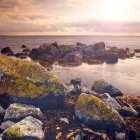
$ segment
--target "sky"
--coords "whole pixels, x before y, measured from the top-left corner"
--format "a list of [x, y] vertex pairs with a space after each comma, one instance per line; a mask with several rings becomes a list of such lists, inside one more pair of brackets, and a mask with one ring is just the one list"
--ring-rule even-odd
[[140, 35], [140, 0], [0, 0], [0, 34], [3, 35]]

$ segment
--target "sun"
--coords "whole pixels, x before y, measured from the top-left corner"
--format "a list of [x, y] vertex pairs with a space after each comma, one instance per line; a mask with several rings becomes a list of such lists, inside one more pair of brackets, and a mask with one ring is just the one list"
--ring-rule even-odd
[[112, 0], [109, 0], [105, 3], [103, 3], [100, 10], [101, 10], [101, 15], [102, 19], [110, 21], [120, 21], [124, 19], [127, 14], [127, 10], [125, 4], [121, 1], [117, 0], [119, 1], [115, 0], [116, 1]]

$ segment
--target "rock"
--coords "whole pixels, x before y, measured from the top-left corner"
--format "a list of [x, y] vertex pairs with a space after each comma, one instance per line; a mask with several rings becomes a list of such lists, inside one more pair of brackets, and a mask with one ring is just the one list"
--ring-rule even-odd
[[5, 110], [0, 106], [0, 123], [2, 119], [3, 121], [4, 113], [5, 115]]
[[34, 108], [36, 107], [29, 105], [21, 104], [13, 103], [15, 104], [11, 104], [7, 109], [4, 117], [4, 120], [10, 120], [16, 122], [17, 122], [23, 119], [28, 116], [31, 116], [40, 120], [44, 119], [43, 118], [43, 115], [39, 108]]
[[6, 47], [2, 49], [1, 52], [3, 54], [8, 56], [12, 56], [14, 54], [10, 47]]
[[126, 116], [138, 116], [138, 112], [131, 107], [124, 107], [120, 109], [119, 112], [121, 115]]
[[128, 48], [124, 49], [128, 52], [131, 50]]
[[32, 62], [25, 60], [24, 61], [12, 59], [2, 55], [0, 55], [0, 64], [0, 68], [4, 75], [3, 78], [3, 82], [1, 82], [0, 87], [0, 96], [3, 95], [9, 96], [10, 100], [8, 100], [12, 103], [16, 103], [27, 104], [33, 105], [42, 109], [55, 109], [59, 108], [64, 107], [64, 101], [65, 93], [67, 89], [67, 86], [58, 78], [54, 75], [47, 71], [45, 68], [38, 64], [34, 62]]
[[128, 135], [127, 137], [126, 133], [120, 132], [121, 133], [115, 132], [115, 140], [129, 140]]
[[27, 48], [26, 45], [22, 45], [21, 48], [23, 49]]
[[95, 43], [92, 48], [92, 49], [94, 52], [96, 58], [99, 59], [104, 60], [106, 55], [105, 44], [104, 42], [98, 42], [100, 43]]
[[118, 102], [107, 93], [104, 93], [101, 97], [103, 101], [110, 105], [112, 108], [117, 110], [121, 109], [121, 107]]
[[77, 129], [75, 133], [74, 140], [81, 140], [85, 139], [86, 135], [84, 134], [82, 130], [78, 129]]
[[77, 79], [73, 79], [69, 82], [73, 85], [81, 85], [81, 78], [75, 78]]
[[130, 57], [134, 57], [135, 55], [135, 51], [134, 53], [133, 51], [129, 53]]
[[105, 43], [103, 42], [98, 42], [100, 43], [95, 43], [92, 48], [94, 51], [103, 50], [105, 50]]
[[25, 52], [21, 53], [18, 53], [14, 54], [14, 56], [20, 58], [21, 59], [25, 59], [26, 58], [28, 54]]
[[23, 48], [23, 52], [28, 53], [30, 52], [30, 49], [29, 48], [25, 48], [24, 50]]
[[134, 49], [135, 54], [136, 53], [140, 53], [140, 49]]
[[137, 105], [135, 109], [140, 115], [140, 105], [139, 105], [138, 106]]
[[38, 140], [44, 140], [44, 132], [42, 130], [42, 122], [30, 116], [28, 117], [27, 117], [21, 121], [13, 125], [5, 130], [3, 134], [3, 138], [6, 139], [11, 140], [16, 139], [20, 140], [23, 139]]
[[40, 47], [36, 49], [32, 49], [29, 55], [29, 57], [30, 57], [35, 60], [48, 60], [46, 59], [50, 58], [50, 56], [57, 57], [57, 56], [59, 52], [60, 51], [56, 48], [59, 47], [54, 43], [45, 43], [41, 45], [40, 46]]
[[10, 121], [6, 121], [2, 123], [1, 122], [0, 129], [0, 133], [1, 133], [8, 128], [15, 124], [14, 122]]
[[103, 93], [107, 93], [111, 96], [114, 97], [118, 96], [122, 96], [123, 94], [120, 90], [110, 84], [104, 80], [98, 80], [96, 81], [95, 81], [92, 87], [92, 91], [93, 90], [98, 93], [102, 94]]
[[80, 52], [76, 51], [74, 52], [68, 53], [63, 59], [64, 61], [63, 62], [61, 61], [62, 64], [65, 64], [68, 65], [66, 64], [71, 65], [81, 65], [82, 63], [82, 59], [83, 57]]
[[117, 53], [107, 52], [106, 55], [106, 62], [109, 63], [117, 63], [118, 61], [118, 54]]
[[88, 126], [98, 130], [115, 131], [120, 131], [124, 129], [125, 127], [125, 123], [121, 116], [119, 115], [117, 111], [112, 108], [107, 104], [105, 103], [100, 99], [92, 95], [87, 94], [83, 93], [81, 94], [80, 94], [76, 103], [75, 110], [76, 117], [81, 120], [84, 124], [88, 125]]

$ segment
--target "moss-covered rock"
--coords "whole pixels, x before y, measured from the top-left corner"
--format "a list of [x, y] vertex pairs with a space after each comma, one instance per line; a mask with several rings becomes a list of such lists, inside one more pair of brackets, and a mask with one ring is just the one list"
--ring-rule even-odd
[[24, 60], [24, 61], [12, 59], [2, 55], [0, 55], [0, 68], [1, 76], [0, 81], [1, 79], [0, 86], [0, 94], [3, 94], [8, 93], [8, 94], [11, 98], [13, 102], [19, 102], [27, 104], [41, 105], [42, 106], [43, 105], [47, 107], [47, 101], [50, 103], [48, 104], [53, 106], [53, 105], [58, 107], [61, 102], [63, 102], [64, 94], [67, 88], [65, 84], [58, 78], [54, 75], [47, 71], [45, 68], [38, 64], [30, 61]]
[[83, 93], [78, 97], [77, 103], [76, 101], [75, 112], [76, 116], [87, 125], [94, 128], [95, 129], [100, 130], [115, 131], [120, 131], [124, 129], [125, 125], [125, 123], [122, 118], [118, 113], [117, 111], [112, 108], [106, 103], [104, 102], [100, 99], [92, 95], [87, 94]]
[[44, 138], [44, 132], [42, 130], [42, 122], [30, 116], [28, 117], [27, 117], [21, 121], [13, 125], [5, 130], [3, 134], [3, 139], [13, 140], [14, 139], [23, 140], [27, 139], [34, 140], [43, 140]]
[[43, 119], [43, 115], [39, 108], [34, 108], [36, 107], [29, 105], [21, 104], [13, 103], [15, 104], [11, 104], [7, 109], [4, 117], [4, 120], [11, 120], [16, 122], [21, 120], [28, 116], [32, 116], [33, 117], [41, 120]]

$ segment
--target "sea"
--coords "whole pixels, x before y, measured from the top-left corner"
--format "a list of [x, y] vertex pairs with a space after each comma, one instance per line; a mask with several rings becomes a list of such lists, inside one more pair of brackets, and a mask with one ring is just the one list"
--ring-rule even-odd
[[[83, 65], [72, 67], [68, 67], [61, 66], [57, 64], [54, 64], [51, 72], [62, 79], [64, 82], [69, 83], [71, 79], [77, 78], [81, 78], [82, 80], [82, 85], [86, 87], [91, 88], [95, 80], [103, 79], [107, 81], [122, 91], [124, 94], [140, 96], [140, 54], [135, 54], [138, 55], [130, 59], [123, 60], [119, 60], [119, 62], [115, 64], [106, 64], [106, 63], [95, 65], [90, 65], [86, 63], [81, 64]], [[130, 36], [0, 36], [0, 50], [5, 47], [11, 47], [11, 49], [15, 52], [21, 52], [21, 46], [24, 45], [31, 49], [33, 48], [37, 48], [43, 43], [47, 42], [51, 43], [52, 42], [56, 42], [59, 44], [75, 44], [78, 42], [83, 43], [87, 45], [93, 44], [99, 42], [105, 42], [106, 46], [116, 46], [119, 48], [129, 48], [130, 50], [139, 49], [140, 49], [140, 37]]]

